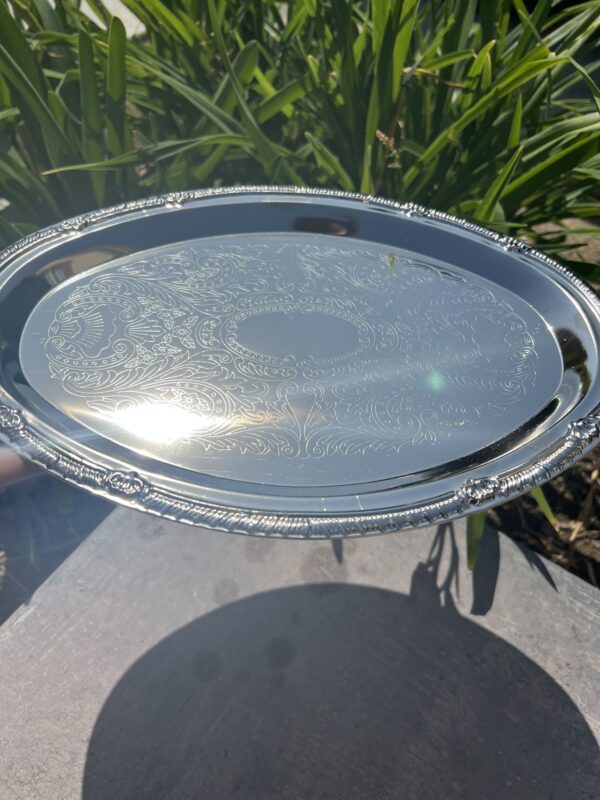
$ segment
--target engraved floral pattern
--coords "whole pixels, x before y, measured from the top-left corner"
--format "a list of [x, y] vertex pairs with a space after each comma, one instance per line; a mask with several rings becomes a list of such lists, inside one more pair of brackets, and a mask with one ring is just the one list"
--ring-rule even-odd
[[[81, 280], [58, 305], [44, 344], [52, 375], [68, 394], [83, 399], [89, 408], [110, 416], [134, 409], [142, 403], [175, 407], [189, 414], [190, 425], [178, 432], [178, 439], [209, 455], [232, 451], [289, 458], [313, 458], [371, 452], [395, 454], [407, 445], [433, 447], [482, 426], [482, 412], [488, 420], [524, 398], [536, 375], [535, 330], [490, 289], [471, 284], [460, 275], [374, 245], [352, 243], [316, 245], [303, 234], [274, 237], [271, 245], [247, 236], [243, 245], [217, 239], [158, 249], [144, 258], [124, 259]], [[336, 352], [274, 353], [267, 339], [260, 348], [249, 346], [243, 335], [244, 324], [270, 315], [312, 326], [319, 319], [345, 325], [345, 345]]]
[[[468, 489], [461, 471], [442, 496], [437, 482], [432, 482], [427, 500], [414, 497], [409, 487], [396, 492], [394, 508], [354, 514], [323, 514], [319, 504], [317, 517], [310, 512], [298, 513], [282, 510], [281, 496], [276, 497], [277, 510], [260, 512], [249, 507], [228, 507], [197, 499], [194, 486], [181, 484], [179, 492], [167, 489], [156, 475], [147, 475], [148, 489], [128, 502], [150, 513], [180, 521], [239, 533], [290, 538], [321, 538], [335, 536], [361, 536], [398, 531], [459, 517], [475, 503], [485, 507], [528, 490], [568, 468], [597, 444], [600, 433], [600, 406], [591, 407], [588, 402], [587, 416], [558, 425], [552, 446], [524, 459], [519, 448], [507, 459], [500, 459], [491, 478], [482, 478], [500, 488], [491, 499], [483, 499], [482, 493]], [[496, 248], [524, 253], [528, 260], [563, 282], [587, 305], [594, 320], [600, 315], [600, 301], [589, 287], [555, 260], [515, 240], [445, 213], [381, 198], [367, 197], [329, 189], [311, 189], [303, 187], [243, 186], [230, 188], [195, 190], [139, 200], [92, 212], [34, 233], [8, 247], [0, 254], [4, 283], [10, 283], [16, 268], [9, 262], [24, 255], [32, 248], [43, 247], [83, 230], [133, 214], [162, 212], [165, 207], [210, 204], [213, 197], [283, 195], [293, 197], [355, 201], [396, 214], [401, 218], [419, 217], [432, 224], [449, 228], [459, 235], [468, 234]], [[76, 441], [66, 442], [45, 426], [41, 426], [29, 412], [22, 415], [20, 402], [3, 386], [0, 408], [0, 434], [37, 464], [84, 489], [97, 493], [110, 493], [110, 460], [104, 451], [97, 451], [91, 458], [82, 452]], [[122, 503], [122, 494], [113, 498]]]

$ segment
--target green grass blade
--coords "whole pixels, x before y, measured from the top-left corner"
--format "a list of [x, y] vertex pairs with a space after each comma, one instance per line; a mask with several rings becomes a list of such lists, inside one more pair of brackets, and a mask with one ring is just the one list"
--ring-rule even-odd
[[[232, 64], [232, 70], [240, 84], [245, 87], [250, 83], [258, 65], [259, 51], [259, 44], [255, 41], [250, 41], [243, 47], [237, 55]], [[214, 101], [225, 113], [230, 114], [234, 111], [237, 101], [235, 89], [232, 83], [231, 74], [226, 74], [217, 91], [214, 96]]]
[[372, 148], [379, 122], [379, 94], [376, 82], [374, 80], [371, 90], [367, 114], [363, 152], [363, 161], [360, 187], [360, 191], [366, 194], [372, 194], [374, 191], [374, 185], [371, 167], [372, 156]]
[[97, 162], [78, 163], [47, 170], [43, 174], [48, 175], [76, 171], [93, 172], [138, 164], [147, 162], [167, 159], [191, 149], [216, 145], [221, 146], [251, 147], [252, 142], [248, 137], [239, 135], [214, 134], [195, 138], [188, 140], [167, 141], [134, 149]]
[[400, 11], [399, 29], [394, 42], [392, 64], [392, 102], [396, 101], [402, 80], [403, 70], [405, 66], [411, 40], [419, 7], [419, 0], [402, 0]]
[[50, 90], [47, 96], [48, 106], [59, 126], [68, 138], [72, 148], [78, 148], [78, 138], [72, 124], [72, 117], [62, 98], [57, 92]]
[[[92, 40], [86, 32], [81, 30], [79, 34], [78, 45], [80, 80], [81, 126], [82, 149], [84, 161], [98, 162], [104, 157], [104, 150], [102, 142], [103, 124], [103, 119], [98, 92], [95, 64], [93, 54]], [[95, 199], [99, 207], [103, 204], [106, 182], [106, 174], [99, 173], [90, 177]]]
[[450, 66], [465, 61], [472, 61], [474, 57], [473, 51], [469, 50], [442, 55], [422, 62], [421, 66], [429, 70], [439, 70], [445, 67]]
[[532, 15], [529, 14], [523, 0], [512, 0], [513, 5], [522, 24], [522, 32], [516, 46], [511, 54], [511, 58], [514, 63], [518, 62], [527, 51], [533, 39], [540, 43], [542, 39], [540, 32], [552, 4], [552, 0], [538, 0]]
[[386, 27], [391, 9], [391, 3], [387, 0], [371, 0], [370, 4], [371, 16], [372, 43], [373, 53], [377, 55], [380, 51], [382, 44]]
[[569, 63], [575, 68], [591, 91], [598, 112], [600, 112], [600, 89], [586, 69], [575, 60], [569, 56]]
[[204, 183], [224, 159], [228, 150], [228, 145], [219, 145], [205, 158], [201, 164], [194, 168], [192, 172], [195, 181], [199, 183]]
[[0, 43], [15, 64], [27, 79], [37, 94], [44, 99], [47, 88], [34, 54], [5, 3], [0, 3]]
[[[14, 153], [9, 151], [4, 153], [0, 161], [0, 186], [3, 175], [6, 179], [17, 184], [17, 195], [14, 200], [20, 200], [21, 205], [26, 204], [29, 199], [40, 200], [49, 211], [58, 218], [61, 214], [61, 209], [57, 199], [41, 179], [26, 166]], [[31, 210], [32, 217], [36, 220], [36, 212]], [[3, 188], [3, 195], [7, 195], [7, 187]]]
[[256, 109], [255, 116], [258, 123], [264, 123], [280, 112], [286, 113], [286, 116], [291, 116], [292, 112], [292, 106], [295, 101], [305, 96], [308, 89], [306, 79], [296, 79], [262, 102]]
[[589, 135], [580, 137], [569, 147], [563, 148], [529, 170], [508, 185], [503, 195], [504, 200], [514, 206], [520, 205], [528, 197], [542, 191], [555, 178], [559, 178], [598, 152], [598, 146], [600, 139], [600, 132], [595, 132]]
[[484, 92], [488, 90], [490, 81], [491, 63], [491, 52], [498, 42], [494, 38], [480, 49], [469, 68], [463, 81], [465, 85], [469, 90], [464, 92], [459, 102], [461, 110], [466, 110], [472, 102], [472, 96], [470, 92], [478, 88], [480, 92]]
[[578, 135], [600, 129], [600, 116], [596, 111], [552, 122], [537, 130], [532, 134], [523, 139], [528, 154], [525, 160], [529, 160], [530, 153], [535, 153], [536, 149], [555, 146], [562, 139]]
[[213, 31], [221, 57], [225, 63], [244, 123], [244, 127], [248, 136], [252, 139], [256, 152], [257, 157], [262, 164], [269, 177], [279, 160], [280, 153], [263, 133], [248, 107], [242, 88], [231, 64], [221, 29], [218, 13], [213, 0], [207, 0], [210, 19]]
[[16, 89], [22, 97], [27, 110], [44, 129], [44, 142], [50, 162], [58, 165], [60, 151], [64, 147], [69, 148], [69, 142], [45, 100], [4, 46], [0, 45], [0, 70], [6, 78]]
[[62, 22], [55, 10], [48, 0], [32, 0], [33, 4], [37, 10], [43, 25], [46, 29], [54, 31], [63, 31], [64, 29]]
[[9, 107], [3, 109], [0, 113], [0, 122], [5, 121], [12, 121], [18, 117], [20, 113], [19, 109], [15, 107]]
[[125, 105], [126, 83], [125, 60], [126, 36], [124, 25], [118, 17], [114, 16], [111, 21], [108, 38], [108, 60], [106, 86], [106, 101], [107, 145], [109, 153], [116, 156], [125, 150]]
[[557, 527], [556, 519], [544, 493], [542, 487], [537, 487], [531, 490], [530, 495], [534, 500], [548, 521], [555, 530]]
[[518, 146], [518, 145], [521, 140], [523, 103], [522, 91], [517, 92], [517, 97], [512, 121], [508, 141], [508, 148], [512, 149]]
[[474, 219], [483, 222], [488, 222], [492, 220], [496, 206], [500, 199], [503, 191], [511, 177], [523, 153], [524, 148], [521, 144], [515, 151], [509, 160], [492, 183], [478, 207], [473, 215]]
[[[87, 4], [93, 13], [104, 26], [108, 29], [110, 26], [110, 22], [112, 14], [106, 7], [103, 0], [87, 0]], [[67, 3], [71, 3], [73, 0], [61, 0], [57, 5]]]
[[296, 0], [293, 4], [293, 11], [285, 30], [284, 37], [284, 41], [287, 41], [293, 37], [300, 35], [308, 19], [317, 15], [317, 6], [318, 0]]
[[139, 69], [141, 73], [153, 76], [171, 88], [193, 106], [200, 111], [223, 132], [230, 133], [240, 129], [239, 123], [232, 117], [224, 112], [201, 90], [191, 86], [179, 77], [175, 77], [169, 72], [156, 64], [156, 60], [139, 54], [132, 55], [128, 52], [126, 56], [126, 66]]
[[[551, 58], [545, 58], [531, 61], [518, 66], [508, 77], [494, 85], [492, 89], [466, 110], [461, 117], [443, 130], [426, 149], [419, 160], [420, 162], [429, 163], [447, 146], [453, 144], [458, 134], [476, 119], [498, 105], [498, 101], [502, 98], [518, 89], [539, 74], [545, 72], [560, 62], [565, 62], [567, 59]], [[406, 184], [409, 185], [414, 182], [422, 170], [415, 164], [406, 174]]]
[[336, 181], [337, 184], [347, 191], [353, 191], [354, 186], [352, 180], [343, 168], [337, 156], [328, 149], [321, 141], [311, 134], [307, 132], [305, 135], [310, 145], [316, 160], [319, 165], [329, 177]]
[[466, 520], [467, 557], [468, 569], [473, 570], [480, 548], [485, 527], [486, 515], [486, 511], [480, 511], [469, 515]]
[[196, 28], [193, 24], [186, 25], [168, 6], [159, 0], [143, 0], [143, 3], [136, 0], [124, 0], [124, 4], [141, 20], [158, 31], [164, 31], [172, 37], [181, 39], [190, 49], [198, 35]]

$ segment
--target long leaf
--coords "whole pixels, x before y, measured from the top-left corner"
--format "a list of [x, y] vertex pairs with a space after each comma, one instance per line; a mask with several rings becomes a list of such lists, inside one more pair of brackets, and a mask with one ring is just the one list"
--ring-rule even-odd
[[60, 31], [64, 30], [62, 22], [54, 7], [50, 3], [48, 0], [32, 0], [33, 4], [38, 12], [44, 27], [51, 30]]
[[537, 191], [543, 191], [543, 187], [553, 178], [559, 176], [572, 169], [590, 156], [598, 152], [598, 144], [600, 140], [600, 132], [595, 132], [587, 136], [578, 138], [572, 145], [560, 150], [513, 181], [508, 185], [503, 195], [506, 202], [515, 205], [519, 204], [531, 194]]
[[554, 529], [557, 529], [557, 523], [555, 517], [543, 491], [542, 487], [536, 487], [530, 491], [530, 494], [548, 521]]
[[494, 210], [502, 195], [503, 191], [514, 171], [522, 155], [524, 149], [523, 144], [517, 148], [491, 185], [473, 215], [474, 219], [484, 222], [489, 222], [493, 217]]
[[481, 544], [485, 527], [486, 515], [486, 511], [481, 511], [468, 515], [466, 521], [467, 555], [467, 564], [470, 571], [474, 568]]
[[392, 4], [387, 0], [371, 0], [371, 18], [372, 42], [373, 52], [377, 54], [380, 51]]
[[113, 155], [117, 155], [125, 150], [125, 106], [126, 84], [125, 59], [126, 35], [124, 25], [118, 17], [114, 16], [111, 21], [108, 38], [108, 62], [106, 86], [107, 103], [106, 107], [107, 125], [107, 141], [108, 151]]
[[137, 16], [148, 25], [161, 29], [165, 29], [168, 33], [181, 39], [189, 47], [193, 46], [195, 38], [199, 37], [194, 25], [187, 25], [179, 19], [177, 15], [164, 3], [159, 0], [143, 0], [143, 3], [136, 0], [123, 0], [124, 4]]
[[146, 73], [157, 78], [171, 88], [193, 106], [199, 110], [221, 130], [227, 134], [241, 129], [239, 123], [229, 115], [223, 112], [203, 91], [191, 86], [180, 78], [176, 78], [156, 65], [153, 59], [142, 58], [127, 54], [126, 61], [127, 67], [132, 66], [140, 68], [142, 73]]
[[568, 61], [578, 72], [592, 93], [597, 110], [600, 112], [600, 89], [586, 69], [571, 57], [569, 57]]
[[419, 0], [405, 0], [401, 3], [399, 29], [394, 42], [392, 66], [392, 102], [396, 99], [399, 91], [403, 72], [418, 11], [419, 5]]
[[[546, 71], [561, 61], [566, 63], [566, 59], [551, 58], [544, 58], [528, 63], [517, 69], [508, 77], [498, 83], [478, 101], [465, 111], [459, 119], [445, 129], [426, 149], [419, 160], [423, 162], [429, 162], [448, 145], [452, 143], [455, 137], [474, 120], [496, 105], [501, 98], [514, 91], [537, 75]], [[410, 185], [417, 177], [420, 171], [415, 165], [406, 174], [406, 184]]]
[[508, 147], [511, 149], [518, 146], [519, 142], [521, 141], [522, 123], [523, 100], [521, 90], [517, 94], [515, 107], [508, 140]]
[[[102, 142], [103, 120], [97, 86], [95, 66], [91, 38], [85, 31], [81, 30], [79, 34], [78, 48], [80, 75], [81, 131], [83, 156], [86, 161], [97, 162], [103, 157], [104, 153]], [[96, 201], [99, 207], [103, 204], [106, 181], [106, 176], [101, 172], [90, 177]]]
[[134, 165], [150, 161], [166, 159], [190, 149], [217, 145], [224, 146], [251, 147], [251, 141], [248, 137], [231, 134], [216, 134], [203, 136], [188, 140], [166, 141], [158, 144], [136, 149], [96, 162], [80, 163], [68, 165], [45, 171], [47, 175], [60, 173], [81, 171], [92, 172]]
[[29, 111], [33, 113], [44, 129], [46, 150], [51, 163], [57, 164], [60, 158], [60, 152], [63, 147], [69, 148], [69, 142], [45, 100], [4, 46], [0, 45], [0, 70], [23, 97]]
[[310, 133], [306, 133], [305, 135], [310, 144], [317, 162], [329, 177], [334, 179], [342, 188], [348, 191], [353, 191], [353, 184], [352, 180], [342, 167], [337, 156], [333, 153], [320, 141]]
[[542, 42], [542, 40], [540, 32], [552, 4], [552, 0], [538, 0], [533, 14], [530, 16], [523, 0], [512, 0], [515, 9], [522, 23], [522, 33], [511, 55], [513, 63], [518, 62], [526, 52], [532, 39]]
[[[264, 123], [280, 112], [284, 112], [291, 107], [295, 101], [305, 96], [307, 92], [307, 81], [304, 79], [296, 79], [281, 89], [265, 100], [257, 107], [255, 115], [258, 123]], [[291, 114], [291, 110], [287, 114]]]
[[0, 43], [15, 64], [27, 79], [35, 91], [41, 98], [45, 98], [46, 87], [39, 67], [32, 51], [5, 3], [0, 3]]
[[[250, 82], [258, 64], [259, 48], [257, 41], [252, 41], [243, 46], [232, 63], [232, 72], [235, 76], [242, 86], [247, 86]], [[237, 101], [235, 89], [232, 83], [231, 74], [226, 74], [213, 98], [215, 103], [227, 114], [231, 114], [235, 108]]]
[[256, 147], [257, 156], [265, 168], [268, 174], [276, 161], [279, 154], [272, 144], [262, 132], [248, 106], [238, 79], [232, 67], [224, 41], [214, 0], [207, 0], [211, 23], [220, 53], [225, 63], [238, 103], [244, 122], [244, 128]]

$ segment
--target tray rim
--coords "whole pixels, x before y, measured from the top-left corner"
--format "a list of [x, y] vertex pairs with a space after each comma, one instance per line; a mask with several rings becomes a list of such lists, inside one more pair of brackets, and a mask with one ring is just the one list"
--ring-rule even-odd
[[[74, 442], [66, 443], [62, 436], [11, 403], [16, 401], [0, 386], [0, 436], [29, 460], [70, 483], [121, 504], [184, 523], [231, 532], [285, 538], [331, 538], [380, 534], [452, 520], [506, 501], [535, 487], [569, 467], [591, 450], [600, 441], [600, 403], [584, 416], [568, 423], [563, 437], [533, 459], [501, 473], [466, 480], [454, 490], [426, 501], [378, 511], [321, 513], [257, 511], [211, 503], [161, 485], [154, 476], [113, 468], [110, 457], [101, 452], [95, 462]], [[406, 217], [421, 217], [454, 226], [483, 238], [506, 251], [525, 255], [558, 273], [589, 302], [600, 318], [600, 298], [585, 282], [557, 261], [515, 238], [492, 231], [475, 223], [410, 202], [404, 203], [384, 198], [332, 189], [288, 186], [249, 185], [174, 192], [91, 211], [39, 230], [19, 240], [0, 252], [0, 288], [12, 276], [7, 264], [32, 248], [67, 234], [78, 235], [86, 228], [145, 210], [183, 207], [187, 203], [228, 196], [255, 194], [276, 194], [358, 201], [391, 209]]]

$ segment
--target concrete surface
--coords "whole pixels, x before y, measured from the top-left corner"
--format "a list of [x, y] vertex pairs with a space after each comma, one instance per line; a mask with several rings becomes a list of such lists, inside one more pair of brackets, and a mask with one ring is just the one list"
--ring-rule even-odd
[[0, 630], [0, 797], [4, 800], [192, 800], [401, 799], [475, 800], [592, 800], [600, 797], [599, 592], [553, 565], [521, 550], [511, 541], [488, 530], [474, 575], [465, 571], [463, 524], [341, 544], [260, 540], [188, 528], [117, 508]]
[[[128, 36], [139, 36], [145, 32], [145, 28], [143, 24], [124, 4], [121, 0], [105, 0], [104, 5], [110, 13], [119, 17], [123, 23]], [[92, 10], [86, 0], [81, 3], [81, 10], [90, 17], [90, 19], [104, 27], [102, 22]]]

